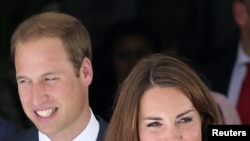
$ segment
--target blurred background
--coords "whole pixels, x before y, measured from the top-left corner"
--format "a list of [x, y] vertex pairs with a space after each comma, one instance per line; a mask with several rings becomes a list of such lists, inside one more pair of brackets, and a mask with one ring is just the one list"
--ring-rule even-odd
[[[105, 32], [116, 23], [125, 19], [140, 19], [147, 22], [152, 26], [155, 33], [157, 33], [162, 47], [164, 51], [175, 51], [193, 61], [193, 63], [199, 66], [217, 56], [221, 55], [229, 50], [224, 44], [231, 40], [235, 40], [238, 38], [237, 29], [232, 16], [231, 8], [232, 0], [38, 0], [1, 0], [0, 5], [0, 72], [0, 114], [12, 121], [21, 129], [28, 127], [31, 123], [26, 118], [23, 113], [18, 97], [15, 79], [14, 68], [10, 58], [10, 37], [17, 25], [25, 19], [34, 14], [44, 11], [60, 11], [68, 13], [80, 19], [87, 28], [91, 37], [93, 50], [94, 54], [99, 51], [101, 42]], [[94, 62], [99, 60], [94, 58]]]

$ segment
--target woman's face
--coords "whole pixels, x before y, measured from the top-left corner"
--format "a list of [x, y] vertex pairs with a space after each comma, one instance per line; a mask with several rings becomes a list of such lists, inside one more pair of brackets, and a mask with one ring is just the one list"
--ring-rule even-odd
[[201, 119], [200, 115], [191, 102], [186, 96], [184, 92], [180, 89], [176, 87], [161, 87], [155, 86], [144, 93], [142, 97], [140, 102], [138, 122], [139, 124], [139, 133], [140, 141], [165, 141], [163, 140], [172, 141], [202, 141], [202, 130]]

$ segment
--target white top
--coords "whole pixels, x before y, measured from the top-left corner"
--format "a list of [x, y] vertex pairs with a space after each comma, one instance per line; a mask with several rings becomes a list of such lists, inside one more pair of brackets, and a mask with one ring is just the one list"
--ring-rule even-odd
[[[89, 122], [85, 129], [74, 139], [71, 141], [96, 141], [98, 134], [100, 126], [91, 109], [90, 108], [91, 113], [91, 117]], [[50, 138], [41, 132], [39, 130], [39, 141], [53, 141]]]
[[235, 106], [237, 105], [237, 100], [238, 102], [239, 95], [244, 78], [247, 72], [247, 66], [245, 64], [249, 62], [250, 62], [250, 59], [244, 51], [243, 48], [241, 41], [238, 46], [237, 56], [236, 61], [234, 65], [230, 81], [228, 89], [228, 98], [231, 103]]

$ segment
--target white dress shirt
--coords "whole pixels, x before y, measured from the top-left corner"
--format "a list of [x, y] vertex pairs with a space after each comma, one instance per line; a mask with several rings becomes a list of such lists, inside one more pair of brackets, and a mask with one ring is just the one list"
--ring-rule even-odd
[[237, 56], [236, 61], [234, 65], [230, 81], [228, 89], [228, 98], [231, 103], [235, 106], [237, 105], [237, 103], [241, 89], [242, 84], [245, 76], [247, 72], [247, 68], [245, 64], [249, 62], [250, 62], [250, 59], [246, 54], [243, 49], [242, 43], [240, 42], [238, 46]]
[[[100, 126], [91, 109], [90, 107], [91, 115], [91, 117], [89, 122], [85, 129], [75, 138], [71, 141], [96, 141], [96, 140], [98, 136]], [[39, 130], [39, 141], [53, 141], [50, 138], [41, 132]]]

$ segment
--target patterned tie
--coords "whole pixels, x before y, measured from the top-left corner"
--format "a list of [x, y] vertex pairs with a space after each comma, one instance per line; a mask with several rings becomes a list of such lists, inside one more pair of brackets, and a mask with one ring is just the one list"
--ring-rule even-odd
[[248, 63], [247, 66], [247, 73], [245, 78], [244, 79], [242, 86], [241, 91], [238, 102], [237, 109], [241, 119], [242, 124], [250, 124], [250, 63]]

